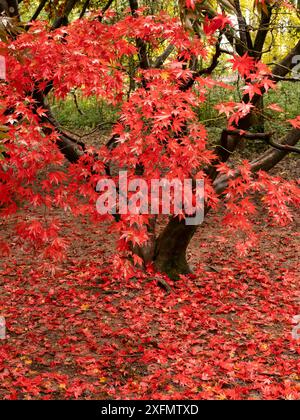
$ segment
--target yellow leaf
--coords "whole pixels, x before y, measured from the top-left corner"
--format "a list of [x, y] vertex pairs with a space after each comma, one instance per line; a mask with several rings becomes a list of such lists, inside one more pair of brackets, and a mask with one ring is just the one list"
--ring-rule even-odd
[[169, 76], [169, 73], [165, 71], [161, 72], [161, 78], [164, 80], [168, 80]]

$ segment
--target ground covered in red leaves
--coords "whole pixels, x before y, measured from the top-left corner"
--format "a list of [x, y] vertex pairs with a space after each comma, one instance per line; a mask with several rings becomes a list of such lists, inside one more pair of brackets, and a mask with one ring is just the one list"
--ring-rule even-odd
[[293, 317], [299, 314], [299, 235], [294, 224], [287, 228], [269, 228], [260, 249], [253, 251], [244, 259], [236, 257], [230, 246], [218, 241], [213, 225], [200, 231], [190, 248], [190, 257], [196, 266], [195, 275], [175, 283], [168, 281], [171, 288], [166, 288], [165, 279], [158, 281], [154, 274], [141, 274], [127, 282], [115, 280], [110, 261], [110, 240], [100, 229], [91, 236], [83, 223], [74, 234], [74, 220], [66, 220], [65, 228], [72, 243], [67, 259], [51, 274], [43, 269], [33, 251], [21, 254], [14, 259], [6, 257], [2, 261], [0, 275], [0, 315], [5, 317], [7, 325], [7, 339], [0, 341], [0, 399], [107, 399], [300, 399], [300, 342], [292, 338]]

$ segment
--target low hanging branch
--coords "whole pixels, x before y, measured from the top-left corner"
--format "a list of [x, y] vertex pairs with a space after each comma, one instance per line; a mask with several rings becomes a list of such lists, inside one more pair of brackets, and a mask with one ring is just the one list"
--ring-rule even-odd
[[274, 148], [278, 150], [285, 151], [289, 153], [291, 152], [300, 154], [300, 149], [296, 147], [288, 145], [281, 144], [276, 142], [272, 140], [272, 136], [276, 133], [275, 132], [265, 133], [246, 133], [242, 131], [238, 130], [223, 130], [227, 135], [231, 135], [238, 136], [242, 138], [254, 140], [262, 140]]
[[296, 153], [300, 154], [300, 148], [299, 148], [292, 146], [280, 144], [276, 142], [275, 142], [270, 138], [266, 138], [267, 143], [273, 147], [274, 148], [278, 150], [283, 151], [290, 153]]
[[[251, 171], [254, 173], [260, 171], [258, 170], [268, 171], [278, 164], [287, 154], [296, 149], [299, 154], [300, 150], [294, 146], [300, 141], [300, 129], [295, 128], [290, 131], [280, 144], [275, 142], [276, 148], [273, 147], [261, 155], [256, 159], [250, 162], [251, 167]], [[226, 175], [219, 176], [214, 182], [214, 189], [218, 194], [222, 194], [228, 185], [228, 181], [237, 177], [241, 174], [237, 171], [233, 175], [229, 177]]]
[[62, 128], [56, 120], [49, 109], [48, 108], [46, 117], [45, 118], [56, 130], [56, 131], [64, 137], [71, 141], [72, 143], [76, 144], [81, 147], [83, 151], [86, 149], [86, 145], [74, 136], [76, 135]]

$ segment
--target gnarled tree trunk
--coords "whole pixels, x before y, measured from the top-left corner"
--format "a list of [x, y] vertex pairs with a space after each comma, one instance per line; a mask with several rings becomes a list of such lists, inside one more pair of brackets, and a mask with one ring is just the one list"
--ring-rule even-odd
[[185, 220], [180, 220], [177, 218], [171, 218], [168, 224], [161, 234], [157, 239], [154, 259], [154, 263], [157, 270], [166, 273], [170, 278], [177, 279], [179, 274], [188, 274], [192, 272], [187, 261], [186, 254], [187, 248], [198, 227], [185, 225]]

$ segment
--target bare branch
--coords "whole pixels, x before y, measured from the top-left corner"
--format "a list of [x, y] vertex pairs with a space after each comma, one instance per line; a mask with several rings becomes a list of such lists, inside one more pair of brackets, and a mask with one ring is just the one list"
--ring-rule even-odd
[[[138, 50], [139, 59], [140, 63], [140, 67], [143, 69], [148, 69], [150, 66], [150, 62], [147, 51], [147, 45], [141, 38], [137, 38], [136, 42]], [[136, 0], [129, 0], [130, 7], [132, 16], [136, 17], [138, 16], [137, 11], [139, 8], [138, 1]]]
[[167, 58], [171, 55], [175, 48], [171, 43], [165, 50], [155, 61], [153, 65], [154, 68], [159, 68], [163, 65]]
[[280, 145], [285, 146], [285, 149], [279, 150], [274, 150], [274, 148], [270, 149], [255, 160], [251, 162], [251, 164], [253, 171], [257, 171], [261, 169], [267, 171], [269, 170], [279, 163], [285, 156], [291, 152], [286, 149], [287, 146], [292, 147], [296, 145], [300, 140], [300, 130], [295, 128], [290, 131], [285, 138], [281, 141]]
[[248, 50], [252, 50], [253, 48], [252, 40], [247, 25], [245, 18], [242, 13], [240, 2], [240, 0], [234, 0], [235, 8], [237, 16], [239, 27], [240, 38], [244, 45], [247, 45]]
[[273, 75], [272, 74], [272, 78], [279, 82], [280, 81], [285, 81], [294, 83], [299, 82], [300, 82], [300, 77], [284, 77]]
[[100, 15], [98, 18], [99, 21], [101, 22], [103, 18], [105, 13], [110, 7], [114, 1], [115, 0], [108, 0], [107, 4], [102, 8]]
[[[292, 129], [282, 141], [280, 144], [276, 143], [276, 149], [273, 148], [274, 146], [258, 158], [250, 163], [252, 172], [256, 172], [260, 170], [268, 171], [278, 164], [286, 155], [295, 150], [290, 150], [290, 148], [296, 149], [294, 147], [300, 140], [300, 129]], [[239, 171], [236, 171], [235, 174], [229, 177], [225, 175], [219, 177], [215, 180], [214, 185], [215, 190], [218, 194], [222, 194], [227, 187], [229, 179], [234, 179], [240, 175]], [[299, 150], [297, 149], [297, 154]], [[280, 146], [280, 150], [278, 150]]]
[[90, 1], [91, 0], [86, 0], [84, 4], [81, 12], [79, 17], [81, 20], [84, 16], [88, 7], [89, 7]]
[[256, 58], [260, 59], [262, 55], [264, 45], [270, 28], [270, 24], [272, 16], [273, 6], [270, 6], [270, 4], [266, 4], [266, 7], [263, 7], [261, 13], [261, 18], [258, 31], [255, 39], [254, 46], [254, 52], [253, 52]]
[[64, 7], [63, 12], [61, 16], [57, 17], [52, 26], [52, 30], [57, 29], [68, 24], [68, 18], [73, 9], [76, 5], [77, 2], [78, 4], [78, 0], [67, 0]]
[[300, 155], [300, 149], [297, 148], [290, 145], [286, 145], [278, 143], [272, 140], [272, 136], [276, 133], [272, 132], [268, 133], [244, 133], [239, 130], [224, 130], [228, 135], [232, 135], [241, 137], [242, 138], [255, 140], [256, 139], [265, 141], [268, 144], [274, 148], [279, 150], [281, 151], [285, 151], [289, 153], [293, 152], [295, 153], [299, 153]]
[[30, 22], [35, 21], [37, 19], [44, 8], [48, 0], [41, 0], [41, 1], [35, 12], [30, 20]]
[[300, 55], [300, 40], [299, 40], [295, 47], [288, 53], [280, 63], [276, 64], [272, 71], [273, 75], [273, 80], [278, 81], [280, 81], [282, 77], [284, 77], [288, 75], [297, 64], [298, 63], [294, 61], [294, 56]]

